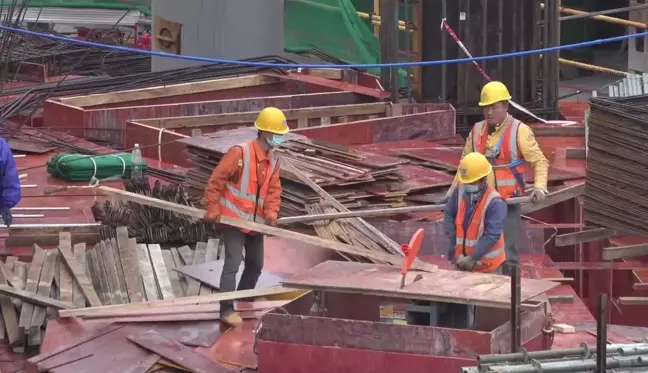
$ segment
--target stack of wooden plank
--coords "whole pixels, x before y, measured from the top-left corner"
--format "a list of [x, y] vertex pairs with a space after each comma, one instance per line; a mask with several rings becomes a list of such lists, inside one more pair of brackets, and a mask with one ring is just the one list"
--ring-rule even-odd
[[[43, 327], [47, 326], [48, 319], [55, 318], [57, 312], [62, 317], [78, 316], [103, 322], [148, 322], [213, 321], [219, 319], [218, 304], [212, 304], [193, 307], [188, 305], [215, 302], [204, 296], [219, 296], [217, 289], [219, 276], [204, 276], [205, 268], [210, 272], [222, 268], [222, 261], [217, 261], [220, 245], [217, 239], [201, 242], [192, 250], [189, 246], [162, 248], [157, 244], [138, 244], [134, 238], [129, 238], [127, 227], [118, 227], [116, 239], [104, 240], [87, 252], [85, 243], [72, 244], [71, 233], [61, 233], [58, 250], [45, 250], [34, 244], [34, 255], [31, 263], [20, 262], [17, 257], [8, 257], [0, 266], [0, 329], [12, 346], [30, 348], [40, 345], [43, 340]], [[266, 286], [277, 286], [280, 280], [274, 279]], [[165, 309], [161, 311], [155, 302], [164, 302]], [[105, 306], [126, 308], [105, 310]], [[184, 306], [176, 310], [171, 307], [176, 305]], [[268, 308], [277, 306], [269, 302]], [[251, 313], [248, 317], [255, 317], [256, 313]]]
[[[352, 209], [372, 207], [396, 207], [402, 204], [408, 190], [402, 183], [403, 179], [399, 169], [400, 165], [407, 163], [407, 160], [352, 150], [341, 146], [319, 142], [300, 135], [288, 133], [282, 147], [275, 152], [281, 159], [291, 163], [311, 180], [332, 194], [346, 207]], [[211, 174], [222, 157], [231, 147], [256, 138], [256, 130], [252, 128], [242, 128], [233, 130], [218, 132], [199, 137], [180, 140], [185, 143], [195, 165], [187, 174], [185, 184], [189, 192], [202, 196]], [[306, 214], [306, 205], [317, 202], [319, 198], [310, 188], [305, 186], [294, 174], [282, 168], [281, 173], [283, 189], [281, 212], [282, 217]]]
[[588, 137], [587, 176], [585, 191], [585, 220], [589, 225], [614, 229], [619, 232], [631, 234], [648, 235], [648, 189], [645, 182], [646, 159], [648, 159], [648, 97], [641, 97], [610, 99], [592, 99], [588, 125], [589, 133]]

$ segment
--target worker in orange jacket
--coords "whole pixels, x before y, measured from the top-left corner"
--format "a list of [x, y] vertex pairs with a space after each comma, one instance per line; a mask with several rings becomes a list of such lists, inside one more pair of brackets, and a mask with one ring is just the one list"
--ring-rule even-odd
[[[284, 135], [289, 131], [285, 116], [280, 109], [269, 107], [261, 111], [255, 123], [258, 132], [257, 139], [232, 147], [223, 157], [211, 175], [205, 194], [207, 209], [205, 221], [219, 222], [221, 216], [225, 216], [275, 226], [280, 206], [281, 187], [279, 173], [279, 162], [272, 150], [280, 146]], [[223, 292], [254, 289], [262, 270], [264, 261], [264, 236], [244, 229], [226, 228], [222, 233], [225, 251], [224, 267], [221, 274], [219, 290]], [[221, 301], [220, 306], [221, 320], [229, 325], [236, 326], [241, 324], [242, 320], [235, 311], [233, 301]], [[242, 261], [244, 247], [245, 251], [244, 269], [237, 289], [236, 284], [236, 276]]]
[[[545, 199], [547, 192], [548, 170], [549, 164], [536, 141], [531, 128], [511, 116], [508, 112], [509, 102], [511, 96], [506, 86], [502, 82], [493, 81], [486, 84], [482, 89], [479, 104], [482, 108], [485, 120], [476, 123], [466, 141], [462, 157], [472, 152], [478, 152], [486, 156], [494, 168], [487, 178], [488, 184], [499, 192], [504, 199], [521, 196], [525, 193], [524, 165], [527, 161], [532, 164], [534, 169], [534, 185], [531, 195], [533, 202], [539, 202]], [[521, 206], [517, 204], [509, 204], [504, 226], [504, 237], [506, 260], [503, 270], [505, 274], [511, 274], [514, 265], [519, 265], [519, 253], [516, 247], [518, 233], [521, 228]], [[443, 201], [448, 199], [458, 184], [456, 179]]]
[[[461, 185], [454, 190], [444, 208], [444, 231], [449, 236], [450, 244], [448, 255], [449, 259], [459, 270], [487, 273], [502, 274], [501, 267], [506, 258], [503, 239], [504, 224], [507, 214], [507, 205], [498, 192], [487, 183], [487, 177], [492, 171], [492, 166], [485, 156], [477, 152], [472, 152], [463, 157], [459, 165], [457, 178]], [[473, 305], [445, 304], [443, 318], [450, 321], [449, 327], [470, 329], [474, 327], [476, 307]]]

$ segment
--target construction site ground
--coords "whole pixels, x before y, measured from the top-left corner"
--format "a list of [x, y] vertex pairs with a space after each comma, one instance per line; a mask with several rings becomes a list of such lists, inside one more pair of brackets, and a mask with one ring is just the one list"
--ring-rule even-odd
[[[376, 79], [364, 74], [356, 78], [360, 85], [346, 83], [340, 70], [282, 74], [270, 73], [253, 74], [152, 88], [50, 100], [33, 123], [58, 132], [61, 140], [96, 153], [108, 153], [109, 149], [72, 136], [91, 137], [124, 149], [140, 143], [148, 165], [181, 176], [194, 165], [183, 144], [175, 141], [197, 135], [191, 131], [199, 128], [205, 135], [251, 125], [258, 110], [265, 106], [275, 105], [285, 110], [293, 133], [358, 151], [377, 162], [399, 160], [398, 169], [405, 177], [397, 184], [409, 192], [400, 205], [434, 203], [450, 185], [464, 142], [456, 133], [454, 108], [446, 104], [411, 104], [393, 105], [382, 102], [386, 93], [376, 88]], [[576, 348], [582, 343], [594, 344], [596, 340], [595, 294], [608, 292], [611, 298], [627, 296], [633, 282], [643, 282], [646, 271], [642, 262], [626, 262], [626, 269], [585, 270], [588, 262], [600, 262], [594, 244], [579, 257], [571, 250], [554, 246], [553, 238], [556, 234], [571, 232], [583, 228], [579, 198], [570, 200], [528, 214], [519, 243], [524, 277], [538, 279], [572, 277], [573, 281], [554, 287], [547, 294], [564, 300], [550, 303], [555, 324], [568, 324], [577, 328], [574, 334], [554, 333], [552, 349]], [[67, 206], [70, 211], [46, 211], [43, 218], [17, 219], [14, 223], [94, 223], [91, 205], [110, 198], [85, 183], [68, 184], [78, 187], [46, 196], [45, 191], [67, 183], [54, 179], [42, 165], [63, 146], [52, 151], [16, 158], [17, 165], [27, 176], [21, 183], [36, 186], [23, 189], [24, 198], [18, 207], [43, 206]], [[550, 191], [579, 185], [585, 178], [584, 133], [582, 125], [587, 102], [561, 102], [560, 108], [564, 118], [581, 124], [563, 127], [532, 123], [539, 143], [550, 163]], [[406, 243], [417, 229], [423, 228], [426, 236], [418, 258], [443, 268], [453, 269], [444, 257], [448, 246], [439, 221], [443, 213], [436, 211], [371, 220], [371, 224], [397, 243]], [[265, 272], [295, 275], [327, 260], [342, 258], [330, 250], [269, 236], [265, 242]], [[232, 371], [256, 365], [252, 318], [240, 330], [220, 334], [211, 329], [212, 347], [199, 347], [198, 351]], [[88, 321], [81, 318], [63, 318], [49, 321], [40, 348], [41, 354], [81, 339], [103, 325], [101, 319]], [[614, 305], [610, 315], [612, 324], [629, 324], [637, 327], [609, 326], [608, 343], [630, 343], [647, 334], [640, 312], [645, 306]], [[4, 345], [0, 366], [1, 372], [20, 372], [22, 355], [13, 353], [8, 345]], [[2, 245], [0, 254], [29, 262], [34, 252], [31, 245]], [[636, 237], [612, 239], [614, 246], [646, 242]], [[186, 326], [186, 333], [204, 333], [197, 322], [194, 327]], [[387, 195], [389, 191], [381, 186], [365, 193]], [[120, 343], [114, 342], [115, 356], [125, 351]], [[122, 182], [109, 182], [106, 186], [123, 188]]]

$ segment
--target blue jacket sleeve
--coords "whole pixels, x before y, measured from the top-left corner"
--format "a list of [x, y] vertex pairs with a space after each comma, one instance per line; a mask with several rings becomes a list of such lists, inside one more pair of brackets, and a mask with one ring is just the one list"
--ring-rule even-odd
[[455, 189], [448, 199], [445, 204], [444, 213], [444, 217], [443, 226], [445, 234], [448, 236], [449, 241], [448, 260], [452, 262], [454, 259], [454, 251], [456, 244], [456, 229], [455, 220], [457, 212], [458, 198], [458, 188]]
[[486, 211], [485, 215], [484, 232], [478, 241], [476, 246], [475, 251], [471, 257], [476, 261], [480, 260], [496, 243], [503, 232], [504, 226], [504, 221], [507, 214], [507, 206], [505, 201], [500, 198], [495, 198], [489, 205]]
[[8, 144], [4, 139], [0, 138], [0, 189], [1, 193], [0, 212], [3, 212], [16, 206], [21, 201], [21, 190], [17, 167], [10, 148]]

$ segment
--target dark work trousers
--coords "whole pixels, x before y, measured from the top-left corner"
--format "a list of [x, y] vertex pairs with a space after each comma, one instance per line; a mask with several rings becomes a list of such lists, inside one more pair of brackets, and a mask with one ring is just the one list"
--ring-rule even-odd
[[520, 229], [521, 229], [521, 204], [509, 204], [507, 207], [507, 215], [504, 222], [504, 232], [503, 232], [505, 247], [506, 260], [502, 266], [503, 274], [510, 275], [513, 271], [513, 266], [519, 265], [520, 263], [519, 251], [517, 249], [517, 241]]
[[[237, 229], [228, 229], [222, 232], [225, 254], [223, 270], [221, 275], [219, 292], [228, 292], [238, 290], [245, 290], [254, 289], [256, 285], [263, 268], [264, 262], [264, 236], [259, 234], [246, 234]], [[234, 311], [234, 305], [232, 300], [220, 302], [220, 309], [221, 315], [225, 315]], [[236, 277], [244, 258], [244, 269], [237, 288], [236, 283]], [[242, 252], [245, 247], [245, 260]]]

